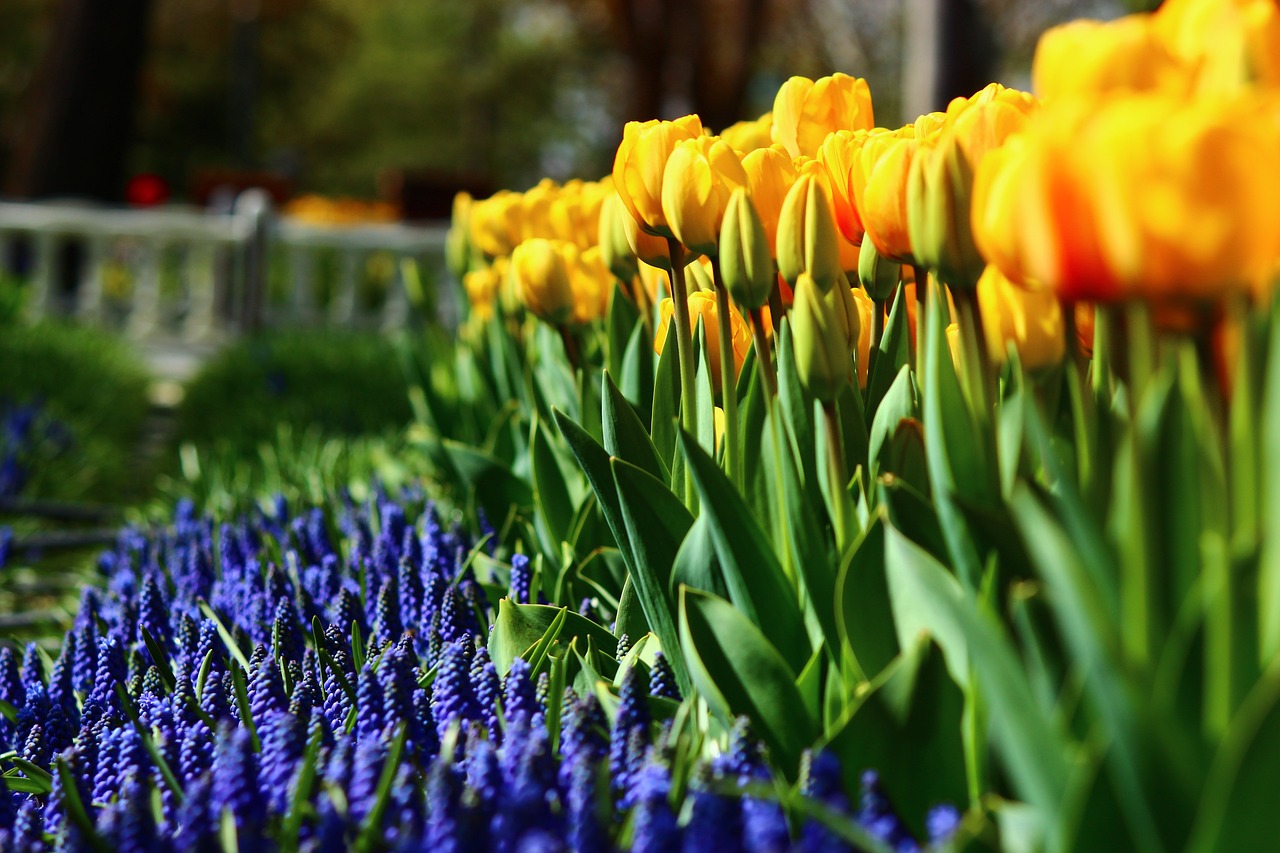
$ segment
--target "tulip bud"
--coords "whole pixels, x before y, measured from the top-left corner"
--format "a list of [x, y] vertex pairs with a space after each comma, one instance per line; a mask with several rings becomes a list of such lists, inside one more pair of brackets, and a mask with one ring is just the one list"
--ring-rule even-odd
[[715, 137], [701, 136], [677, 142], [668, 159], [663, 179], [661, 200], [663, 213], [674, 236], [693, 253], [714, 256], [717, 252], [717, 240], [726, 205], [733, 189], [747, 185], [747, 178], [737, 154], [723, 141]]
[[801, 175], [789, 190], [780, 214], [777, 238], [777, 257], [779, 269], [786, 280], [794, 285], [802, 272], [807, 272], [824, 292], [830, 290], [842, 273], [837, 235], [829, 199], [820, 181], [812, 175]]
[[604, 198], [600, 209], [598, 229], [598, 243], [603, 261], [616, 278], [624, 282], [632, 280], [638, 272], [637, 257], [628, 243], [624, 219], [631, 219], [616, 193], [611, 193]]
[[574, 298], [566, 261], [556, 241], [542, 238], [532, 238], [519, 244], [512, 253], [511, 269], [521, 301], [534, 314], [551, 325], [560, 325], [568, 321], [573, 312]]
[[470, 266], [472, 248], [470, 241], [470, 217], [473, 198], [467, 192], [461, 192], [455, 195], [452, 208], [451, 225], [446, 238], [445, 255], [448, 268], [455, 278], [461, 280], [466, 274]]
[[686, 285], [690, 294], [697, 292], [711, 293], [715, 292], [713, 272], [709, 262], [704, 263], [701, 257], [698, 263], [688, 264], [686, 271]]
[[908, 223], [911, 243], [916, 261], [934, 271], [940, 281], [951, 287], [974, 288], [985, 267], [985, 262], [975, 246], [970, 223], [973, 171], [966, 155], [953, 134], [944, 134], [934, 147], [920, 149], [913, 161], [908, 182]]
[[882, 257], [871, 241], [865, 241], [860, 248], [858, 272], [859, 281], [872, 299], [883, 302], [889, 299], [900, 280], [901, 264], [889, 260]]
[[748, 310], [761, 308], [767, 301], [775, 280], [776, 270], [764, 228], [746, 191], [742, 188], [735, 190], [729, 201], [722, 226], [720, 240], [720, 260], [722, 275], [729, 293], [738, 304]]
[[860, 330], [860, 316], [847, 281], [841, 281], [824, 293], [809, 273], [801, 273], [795, 285], [795, 300], [790, 315], [797, 370], [802, 383], [809, 392], [824, 402], [833, 402], [843, 387], [852, 381], [852, 354], [858, 342]]

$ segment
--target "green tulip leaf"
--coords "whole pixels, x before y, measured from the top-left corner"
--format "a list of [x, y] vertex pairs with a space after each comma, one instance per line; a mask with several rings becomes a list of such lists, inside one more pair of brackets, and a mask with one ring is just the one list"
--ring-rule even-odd
[[[677, 648], [678, 638], [674, 616], [674, 603], [668, 591], [672, 568], [683, 541], [695, 521], [683, 504], [662, 482], [635, 466], [616, 458], [611, 461], [621, 512], [633, 550], [631, 578], [647, 622], [664, 648]], [[689, 687], [688, 676], [678, 656], [673, 656], [671, 662], [683, 691]]]
[[680, 601], [680, 639], [693, 682], [712, 710], [726, 722], [744, 713], [768, 746], [779, 767], [789, 778], [794, 778], [801, 752], [812, 743], [817, 728], [795, 684], [795, 672], [761, 631], [734, 605], [713, 595], [683, 588]]
[[602, 376], [602, 419], [604, 447], [611, 456], [620, 458], [640, 468], [663, 483], [670, 483], [669, 472], [654, 446], [647, 430], [631, 405], [614, 383], [606, 371]]
[[613, 648], [617, 639], [604, 627], [566, 608], [535, 604], [517, 604], [508, 599], [499, 601], [498, 613], [488, 644], [489, 652], [499, 675], [505, 676], [515, 658], [520, 656], [532, 665], [536, 664], [534, 655], [545, 661], [551, 645], [558, 642], [566, 645], [575, 637], [591, 638], [598, 648]]
[[708, 519], [730, 599], [749, 621], [769, 631], [783, 657], [797, 674], [810, 656], [810, 645], [799, 605], [768, 539], [723, 471], [688, 435], [681, 431], [680, 444], [691, 470], [701, 503], [702, 512]]

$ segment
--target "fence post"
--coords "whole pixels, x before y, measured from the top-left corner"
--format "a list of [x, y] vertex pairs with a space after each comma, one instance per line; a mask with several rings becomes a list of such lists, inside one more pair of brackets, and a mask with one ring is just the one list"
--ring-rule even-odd
[[261, 328], [265, 301], [272, 221], [272, 204], [270, 195], [262, 188], [250, 188], [240, 193], [235, 204], [235, 214], [242, 220], [247, 231], [243, 257], [244, 285], [238, 320], [243, 331], [256, 332]]

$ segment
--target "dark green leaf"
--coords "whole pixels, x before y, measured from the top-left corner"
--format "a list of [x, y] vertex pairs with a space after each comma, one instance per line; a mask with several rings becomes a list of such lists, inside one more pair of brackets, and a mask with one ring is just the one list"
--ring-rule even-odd
[[729, 602], [714, 596], [684, 588], [681, 593], [680, 620], [681, 642], [694, 684], [713, 710], [726, 721], [739, 714], [747, 715], [785, 774], [794, 779], [801, 752], [812, 743], [817, 728], [794, 683], [794, 671], [760, 630]]
[[641, 469], [663, 483], [670, 483], [669, 472], [664, 462], [660, 459], [647, 431], [638, 416], [606, 372], [602, 376], [602, 424], [605, 450], [611, 455], [623, 459]]
[[[674, 614], [674, 604], [668, 593], [669, 578], [681, 544], [693, 523], [693, 518], [678, 498], [661, 481], [620, 459], [612, 459], [611, 463], [622, 513], [633, 548], [632, 579], [647, 622], [663, 647], [674, 649], [678, 643]], [[689, 687], [688, 677], [677, 655], [672, 655], [671, 662], [682, 690]]]
[[702, 511], [708, 518], [730, 599], [751, 622], [767, 630], [795, 675], [802, 669], [811, 651], [799, 604], [769, 541], [724, 473], [716, 464], [683, 430], [679, 441], [693, 475], [701, 501]]
[[875, 678], [899, 652], [885, 571], [883, 518], [877, 515], [840, 568], [835, 588], [837, 631], [850, 650], [866, 678]]
[[546, 636], [556, 621], [561, 619], [561, 625], [553, 639], [566, 644], [574, 637], [591, 637], [598, 647], [608, 647], [617, 640], [607, 629], [576, 613], [549, 605], [517, 604], [504, 598], [499, 604], [498, 614], [488, 644], [489, 652], [499, 675], [505, 675], [515, 657], [521, 657], [532, 664], [528, 656]]

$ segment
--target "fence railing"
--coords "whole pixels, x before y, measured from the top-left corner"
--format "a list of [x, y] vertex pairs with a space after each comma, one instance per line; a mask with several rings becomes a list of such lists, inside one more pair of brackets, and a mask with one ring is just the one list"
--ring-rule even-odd
[[[58, 316], [113, 328], [142, 343], [216, 344], [236, 334], [266, 326], [324, 325], [388, 330], [402, 326], [410, 312], [404, 260], [415, 261], [429, 287], [443, 281], [446, 223], [327, 226], [304, 223], [276, 215], [264, 190], [246, 190], [226, 213], [172, 208], [140, 210], [97, 208], [82, 204], [0, 202], [0, 260], [20, 269], [30, 286], [27, 303], [33, 317]], [[433, 288], [436, 309], [447, 317], [452, 313], [448, 288]]]

